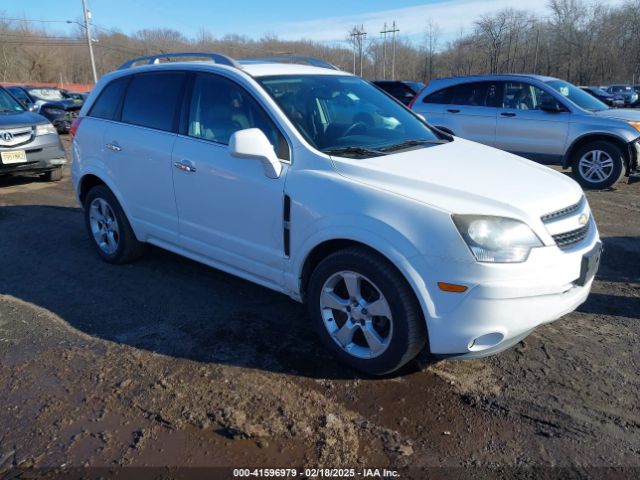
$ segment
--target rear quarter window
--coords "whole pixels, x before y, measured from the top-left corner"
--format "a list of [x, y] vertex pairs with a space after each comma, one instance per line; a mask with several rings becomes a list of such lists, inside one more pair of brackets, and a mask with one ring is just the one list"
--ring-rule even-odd
[[169, 131], [175, 130], [177, 126], [177, 108], [186, 74], [182, 72], [155, 72], [135, 75], [128, 86], [122, 110], [121, 121], [127, 123], [160, 130]]
[[91, 108], [88, 116], [105, 119], [112, 120], [116, 119], [119, 108], [130, 77], [127, 76], [114, 80], [104, 87], [104, 88]]
[[428, 95], [423, 99], [423, 103], [432, 104], [450, 104], [453, 92], [453, 87], [449, 88], [445, 88], [437, 91]]

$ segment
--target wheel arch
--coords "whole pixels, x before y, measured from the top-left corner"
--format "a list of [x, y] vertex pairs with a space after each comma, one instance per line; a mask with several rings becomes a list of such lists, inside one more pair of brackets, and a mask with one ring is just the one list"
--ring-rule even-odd
[[392, 248], [382, 248], [382, 244], [373, 240], [371, 232], [367, 232], [367, 239], [353, 235], [344, 235], [331, 238], [326, 238], [314, 243], [304, 256], [298, 269], [295, 280], [300, 300], [306, 301], [308, 285], [311, 275], [317, 265], [325, 258], [335, 252], [350, 247], [359, 247], [378, 255], [390, 263], [400, 274], [408, 284], [415, 296], [421, 308], [426, 328], [428, 328], [428, 319], [435, 315], [435, 310], [432, 298], [428, 291], [422, 278], [409, 260], [414, 256], [403, 255], [399, 250]]
[[92, 188], [99, 185], [103, 185], [107, 186], [105, 182], [98, 176], [94, 174], [85, 174], [81, 179], [79, 183], [78, 192], [78, 199], [83, 206], [87, 195]]
[[113, 195], [115, 196], [131, 227], [137, 240], [144, 241], [136, 231], [132, 217], [128, 207], [123, 200], [121, 193], [108, 179], [107, 175], [103, 175], [98, 171], [92, 170], [84, 173], [77, 182], [77, 196], [82, 207], [84, 207], [84, 202], [89, 191], [96, 186], [103, 185], [110, 190]]
[[625, 168], [627, 168], [629, 161], [628, 142], [620, 137], [609, 133], [587, 133], [574, 140], [567, 150], [562, 160], [562, 166], [565, 170], [570, 167], [572, 163], [573, 156], [580, 148], [589, 143], [597, 141], [607, 141], [615, 144], [620, 147], [624, 155]]

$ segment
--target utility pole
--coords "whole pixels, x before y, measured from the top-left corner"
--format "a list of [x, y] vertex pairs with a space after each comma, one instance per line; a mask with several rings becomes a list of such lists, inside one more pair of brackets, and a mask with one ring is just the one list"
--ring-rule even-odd
[[87, 39], [92, 70], [94, 82], [95, 84], [98, 81], [96, 68], [94, 55], [93, 51], [91, 34], [90, 27], [91, 12], [89, 11], [86, 0], [82, 0], [83, 6], [83, 10], [85, 22], [85, 28]]
[[383, 42], [383, 74], [382, 76], [383, 80], [386, 80], [386, 41], [387, 25], [385, 21], [383, 28], [383, 31], [379, 32], [382, 34]]
[[365, 37], [367, 34], [364, 30], [363, 24], [359, 27], [354, 27], [350, 35], [353, 39], [354, 48], [354, 52], [353, 73], [356, 74], [356, 46], [360, 57], [360, 75], [362, 78], [363, 70], [363, 43], [364, 41], [362, 37]]
[[392, 57], [391, 76], [391, 80], [395, 80], [395, 60], [396, 42], [396, 38], [395, 34], [401, 30], [396, 28], [396, 23], [393, 21], [391, 29], [387, 29], [386, 22], [384, 29], [381, 33], [385, 35], [385, 39], [387, 33], [392, 33]]

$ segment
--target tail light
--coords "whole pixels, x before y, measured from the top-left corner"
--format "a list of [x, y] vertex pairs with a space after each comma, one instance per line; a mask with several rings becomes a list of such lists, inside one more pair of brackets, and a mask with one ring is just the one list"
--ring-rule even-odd
[[77, 117], [73, 122], [69, 130], [69, 134], [71, 141], [73, 141], [81, 122], [83, 118], [84, 117]]

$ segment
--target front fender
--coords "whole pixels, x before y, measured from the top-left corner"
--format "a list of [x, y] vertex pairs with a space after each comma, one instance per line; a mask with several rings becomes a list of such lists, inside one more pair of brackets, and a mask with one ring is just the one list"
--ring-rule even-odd
[[421, 306], [426, 319], [436, 314], [434, 304], [423, 277], [418, 273], [426, 267], [420, 267], [417, 263], [424, 262], [424, 258], [410, 241], [399, 232], [388, 225], [373, 218], [347, 215], [338, 217], [325, 218], [318, 220], [311, 232], [303, 236], [292, 251], [290, 269], [285, 275], [285, 285], [287, 289], [294, 298], [301, 300], [302, 280], [303, 269], [308, 256], [318, 245], [331, 240], [346, 240], [360, 243], [376, 251], [396, 266], [412, 288]]

